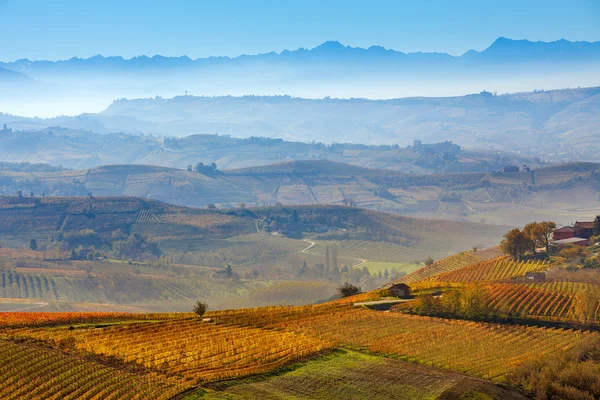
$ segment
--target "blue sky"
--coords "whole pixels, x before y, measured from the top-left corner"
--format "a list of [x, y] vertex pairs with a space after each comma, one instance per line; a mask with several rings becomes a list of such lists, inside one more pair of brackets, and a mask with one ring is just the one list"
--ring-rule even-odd
[[66, 59], [73, 56], [88, 57], [97, 54], [131, 56], [160, 54], [170, 56], [187, 55], [193, 58], [221, 55], [234, 56], [302, 47], [311, 48], [327, 40], [337, 40], [348, 45], [362, 47], [378, 45], [406, 52], [421, 51], [436, 51], [459, 55], [470, 49], [483, 50], [499, 36], [520, 39], [551, 41], [558, 39], [600, 41], [600, 0], [445, 0], [362, 0], [133, 0], [0, 0], [0, 60], [11, 61], [19, 58], [40, 59]]

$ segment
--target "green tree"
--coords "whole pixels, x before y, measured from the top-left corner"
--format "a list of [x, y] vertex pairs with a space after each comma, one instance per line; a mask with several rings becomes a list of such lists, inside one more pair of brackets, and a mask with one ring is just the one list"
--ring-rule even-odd
[[208, 308], [208, 307], [207, 303], [201, 301], [197, 301], [193, 309], [193, 312], [197, 314], [198, 316], [202, 317], [206, 312]]
[[428, 266], [433, 265], [435, 261], [433, 258], [434, 257], [427, 257], [424, 262], [425, 262], [425, 265]]
[[431, 294], [427, 294], [419, 296], [415, 302], [415, 305], [417, 309], [419, 314], [423, 315], [436, 316], [441, 314], [442, 310], [442, 306], [440, 298], [435, 296]]
[[441, 297], [441, 305], [444, 313], [451, 317], [456, 317], [460, 316], [461, 311], [462, 297], [460, 290], [453, 290], [444, 293]]
[[463, 290], [462, 301], [462, 313], [465, 318], [470, 319], [485, 319], [489, 317], [490, 313], [490, 309], [489, 305], [490, 299], [488, 292], [478, 284]]
[[532, 248], [531, 240], [528, 235], [516, 228], [506, 233], [504, 239], [501, 243], [501, 248], [504, 253], [509, 254], [512, 258], [516, 260], [522, 258], [527, 250]]
[[597, 215], [594, 221], [594, 236], [599, 236], [600, 234], [600, 215]]
[[538, 246], [544, 247], [548, 256], [549, 254], [549, 246], [552, 239], [552, 234], [556, 228], [556, 224], [551, 221], [543, 221], [541, 222], [533, 222], [525, 226], [523, 232], [529, 239], [535, 254], [535, 248]]
[[29, 246], [30, 249], [32, 250], [36, 250], [37, 248], [37, 243], [36, 239], [30, 239]]
[[340, 294], [343, 297], [347, 297], [361, 293], [361, 288], [353, 285], [347, 282], [337, 288], [337, 290]]

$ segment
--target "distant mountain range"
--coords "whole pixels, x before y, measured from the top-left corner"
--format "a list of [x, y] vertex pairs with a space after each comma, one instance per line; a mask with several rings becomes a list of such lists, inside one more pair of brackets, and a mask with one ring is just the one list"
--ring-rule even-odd
[[[336, 41], [328, 41], [312, 49], [285, 50], [280, 53], [273, 52], [254, 55], [243, 55], [236, 57], [213, 57], [193, 59], [187, 57], [141, 56], [128, 59], [119, 56], [107, 57], [98, 55], [85, 59], [74, 57], [68, 60], [54, 61], [20, 59], [16, 61], [0, 63], [1, 67], [36, 77], [58, 75], [62, 72], [73, 71], [83, 74], [92, 72], [99, 68], [101, 72], [127, 72], [149, 70], [161, 70], [185, 68], [198, 68], [214, 66], [224, 67], [232, 65], [245, 65], [259, 63], [287, 64], [285, 63], [305, 64], [329, 62], [345, 60], [353, 64], [370, 64], [374, 65], [389, 63], [389, 67], [411, 67], [412, 65], [439, 62], [468, 64], [487, 63], [498, 64], [532, 62], [579, 62], [600, 61], [600, 42], [572, 42], [565, 40], [550, 42], [533, 42], [526, 40], [513, 40], [501, 37], [483, 51], [471, 50], [460, 56], [454, 56], [444, 53], [406, 53], [377, 46], [366, 48], [346, 46]], [[351, 64], [340, 67], [349, 68]]]
[[[0, 68], [20, 73], [38, 81], [37, 90], [7, 91], [0, 87], [0, 111], [16, 114], [49, 116], [102, 110], [115, 98], [153, 97], [157, 95], [169, 97], [185, 93], [207, 95], [288, 95], [311, 98], [334, 97], [346, 98], [359, 97], [379, 99], [412, 96], [446, 96], [477, 92], [484, 90], [509, 92], [599, 85], [598, 72], [600, 64], [600, 42], [573, 42], [562, 40], [551, 42], [537, 42], [499, 38], [483, 51], [469, 51], [459, 57], [441, 53], [405, 53], [376, 46], [365, 49], [346, 46], [333, 40], [313, 48], [234, 57], [212, 57], [193, 60], [188, 57], [143, 56], [132, 58], [94, 56], [88, 59], [74, 58], [60, 61], [22, 60], [0, 63]], [[53, 99], [51, 108], [44, 102], [49, 94]]]

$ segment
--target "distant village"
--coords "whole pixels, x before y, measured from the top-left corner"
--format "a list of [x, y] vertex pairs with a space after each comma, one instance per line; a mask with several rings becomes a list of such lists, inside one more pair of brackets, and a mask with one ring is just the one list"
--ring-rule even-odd
[[1, 133], [9, 134], [12, 133], [12, 129], [8, 128], [8, 125], [7, 124], [3, 124], [3, 128], [0, 132]]

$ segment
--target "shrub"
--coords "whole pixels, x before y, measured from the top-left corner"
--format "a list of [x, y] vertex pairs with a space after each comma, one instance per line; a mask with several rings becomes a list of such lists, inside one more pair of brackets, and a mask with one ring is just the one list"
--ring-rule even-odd
[[347, 297], [361, 293], [361, 288], [353, 285], [347, 282], [337, 288], [337, 290], [340, 294], [343, 297]]

